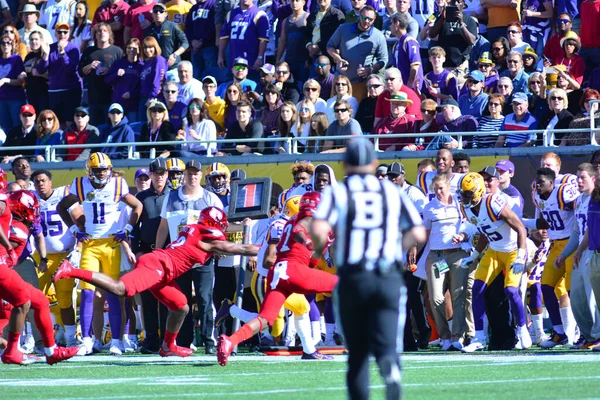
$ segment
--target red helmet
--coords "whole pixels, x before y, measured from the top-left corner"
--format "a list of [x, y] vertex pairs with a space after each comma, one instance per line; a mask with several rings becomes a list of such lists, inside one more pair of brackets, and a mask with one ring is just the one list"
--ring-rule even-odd
[[314, 191], [304, 193], [300, 201], [299, 210], [302, 211], [310, 210], [312, 211], [316, 210], [317, 207], [321, 200], [321, 193]]
[[12, 215], [25, 222], [31, 224], [40, 223], [40, 213], [39, 204], [37, 199], [33, 192], [25, 190], [19, 190], [9, 194], [8, 201]]
[[6, 189], [8, 185], [8, 179], [7, 174], [4, 170], [0, 168], [0, 193], [6, 193]]
[[217, 207], [212, 206], [206, 208], [202, 210], [200, 214], [198, 223], [214, 227], [224, 232], [225, 232], [228, 227], [228, 223], [226, 214], [223, 210]]

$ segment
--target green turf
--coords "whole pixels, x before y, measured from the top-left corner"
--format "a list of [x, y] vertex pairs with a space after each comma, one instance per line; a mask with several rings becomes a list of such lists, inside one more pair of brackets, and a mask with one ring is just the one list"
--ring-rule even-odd
[[[226, 368], [218, 366], [214, 357], [197, 356], [183, 360], [138, 355], [117, 357], [93, 356], [75, 359], [52, 367], [42, 363], [25, 367], [0, 365], [0, 399], [58, 399], [63, 400], [86, 399], [155, 399], [217, 398], [320, 399], [345, 399], [345, 357], [340, 356], [331, 362], [299, 361], [298, 357], [258, 357], [241, 355], [233, 358]], [[407, 399], [565, 399], [598, 397], [597, 381], [600, 377], [600, 354], [588, 352], [534, 352], [511, 352], [481, 353], [474, 355], [433, 352], [406, 355], [403, 364], [403, 376], [404, 392]], [[383, 398], [382, 382], [374, 362], [371, 366], [372, 398]]]

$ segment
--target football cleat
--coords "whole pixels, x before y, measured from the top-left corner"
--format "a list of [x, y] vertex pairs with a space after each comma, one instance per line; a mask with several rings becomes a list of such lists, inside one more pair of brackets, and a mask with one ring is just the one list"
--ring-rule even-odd
[[95, 353], [102, 353], [104, 349], [104, 347], [101, 340], [97, 339], [95, 339], [92, 346], [92, 352]]
[[546, 349], [555, 348], [553, 347], [562, 346], [568, 344], [568, 337], [565, 333], [561, 334], [556, 333], [558, 332], [553, 331], [551, 337], [547, 340], [540, 344], [540, 347]]
[[220, 307], [216, 315], [214, 320], [216, 328], [217, 327], [219, 327], [230, 315], [229, 311], [231, 306], [234, 305], [232, 301], [226, 298], [225, 298], [222, 302]]
[[459, 341], [454, 341], [451, 343], [451, 347], [447, 350], [450, 351], [461, 351], [463, 347], [463, 344]]
[[518, 328], [517, 327], [516, 334], [518, 341], [518, 349], [527, 349], [531, 347], [532, 345], [532, 340], [528, 330], [527, 329], [526, 325], [523, 326]]
[[28, 334], [24, 337], [22, 345], [21, 344], [20, 349], [23, 353], [27, 354], [30, 354], [34, 352], [35, 348], [35, 340], [32, 334]]
[[118, 344], [112, 344], [109, 349], [109, 354], [112, 355], [118, 356], [122, 355], [124, 350], [121, 349], [121, 347], [120, 343]]
[[5, 351], [0, 358], [3, 363], [5, 364], [28, 365], [32, 364], [38, 360], [38, 358], [34, 356], [30, 356], [19, 351], [18, 349], [14, 351], [10, 352]]
[[55, 282], [61, 279], [70, 279], [73, 268], [73, 267], [67, 258], [61, 262], [61, 263], [59, 267], [56, 271], [53, 277], [53, 282]]
[[302, 353], [301, 360], [333, 360], [333, 356], [329, 355], [323, 354], [317, 351], [314, 352], [310, 354], [308, 354], [304, 352]]
[[89, 355], [93, 353], [94, 342], [93, 342], [91, 337], [85, 337], [84, 336], [82, 345], [79, 347], [79, 351], [77, 352], [77, 356], [84, 356]]
[[213, 355], [217, 353], [216, 348], [214, 344], [206, 344], [205, 347], [205, 355]]
[[56, 347], [52, 355], [50, 356], [46, 356], [46, 362], [50, 365], [56, 364], [56, 363], [67, 360], [77, 355], [79, 351], [79, 347]]
[[[589, 342], [587, 349], [591, 349], [593, 351], [600, 351], [600, 339], [597, 340], [593, 342]], [[594, 350], [597, 349], [599, 350]]]
[[229, 336], [224, 335], [220, 335], [218, 339], [217, 346], [217, 359], [220, 366], [226, 366], [228, 362], [228, 359], [232, 352], [234, 347], [230, 340]]
[[466, 353], [470, 353], [478, 351], [484, 351], [487, 345], [485, 339], [478, 338], [477, 336], [476, 336], [472, 338], [471, 343], [467, 346], [463, 347], [460, 352]]
[[449, 351], [452, 346], [452, 344], [451, 340], [447, 339], [443, 339], [441, 343], [441, 350], [444, 351]]
[[586, 349], [588, 349], [589, 345], [590, 344], [594, 342], [588, 342], [582, 335], [581, 337], [580, 335], [579, 340], [572, 345], [570, 347], [571, 350]]
[[164, 347], [161, 347], [159, 351], [159, 355], [162, 357], [187, 357], [192, 355], [193, 353], [192, 349], [175, 345], [172, 345], [174, 346], [165, 351]]
[[546, 335], [548, 334], [543, 333], [540, 337], [536, 337], [535, 342], [535, 344], [539, 346], [546, 341], [550, 339], [550, 336]]

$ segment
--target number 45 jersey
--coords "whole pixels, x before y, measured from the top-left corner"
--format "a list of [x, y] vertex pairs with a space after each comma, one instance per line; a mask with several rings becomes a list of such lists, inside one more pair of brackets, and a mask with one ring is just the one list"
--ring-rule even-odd
[[51, 195], [48, 199], [44, 200], [36, 193], [39, 203], [41, 218], [41, 226], [46, 245], [47, 253], [52, 254], [69, 252], [72, 251], [75, 245], [75, 238], [70, 232], [57, 211], [57, 205], [65, 196], [69, 194], [69, 187], [63, 186], [54, 189]]
[[475, 215], [471, 208], [464, 208], [461, 203], [461, 210], [466, 219], [477, 227], [478, 231], [487, 237], [489, 244], [489, 248], [498, 252], [511, 252], [517, 249], [518, 245], [517, 240], [518, 235], [500, 216], [504, 208], [508, 206], [508, 195], [500, 194], [487, 194], [481, 199], [478, 215]]
[[537, 215], [541, 214], [551, 227], [547, 231], [549, 240], [559, 240], [569, 238], [574, 222], [575, 216], [573, 208], [574, 206], [573, 202], [578, 198], [580, 194], [576, 188], [572, 185], [567, 183], [555, 186], [549, 197], [545, 200], [541, 198], [537, 191], [534, 193], [534, 203], [538, 211]]
[[94, 188], [91, 183], [88, 176], [75, 178], [68, 191], [76, 195], [82, 205], [85, 216], [85, 230], [93, 239], [108, 238], [115, 233], [124, 228], [118, 225], [120, 215], [119, 204], [120, 200], [129, 193], [129, 188], [125, 180], [121, 177], [112, 177], [106, 185], [99, 189]]

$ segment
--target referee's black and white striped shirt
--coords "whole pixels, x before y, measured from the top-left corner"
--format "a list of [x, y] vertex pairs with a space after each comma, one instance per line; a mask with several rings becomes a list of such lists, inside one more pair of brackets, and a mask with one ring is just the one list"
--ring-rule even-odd
[[387, 271], [395, 264], [403, 260], [402, 233], [422, 223], [419, 213], [405, 193], [397, 186], [387, 180], [381, 181], [373, 175], [350, 175], [346, 181], [326, 188], [322, 194], [322, 198], [315, 214], [315, 218], [328, 221], [333, 228], [336, 236], [335, 249], [335, 260], [338, 268], [346, 266], [361, 266], [367, 270]]

